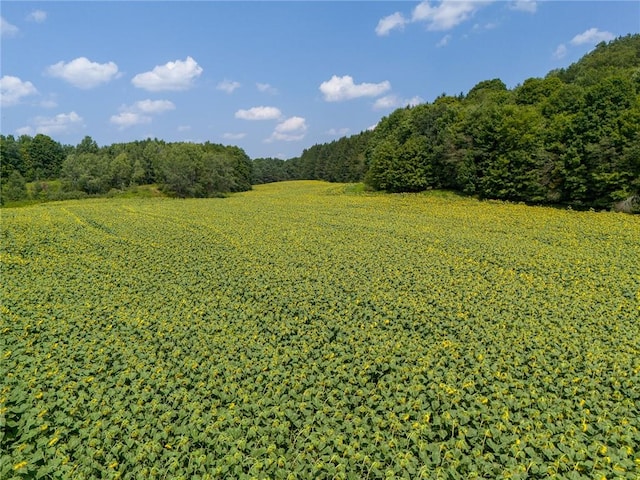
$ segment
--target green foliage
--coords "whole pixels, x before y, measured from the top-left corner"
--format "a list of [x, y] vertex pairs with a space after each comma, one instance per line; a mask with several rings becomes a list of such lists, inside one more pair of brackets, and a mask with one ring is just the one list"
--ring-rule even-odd
[[184, 478], [444, 478], [607, 478], [636, 479], [640, 470], [640, 383], [639, 344], [640, 280], [638, 272], [640, 225], [636, 217], [611, 213], [581, 212], [476, 200], [437, 192], [415, 195], [336, 194], [345, 187], [313, 182], [262, 185], [222, 201], [213, 199], [121, 198], [84, 200], [2, 211], [0, 254], [0, 479]]
[[293, 161], [286, 161], [282, 159], [272, 158], [257, 158], [252, 161], [252, 168], [253, 174], [251, 183], [255, 185], [269, 183], [291, 180], [297, 179], [299, 177]]
[[598, 45], [594, 50], [568, 69], [551, 72], [544, 78], [530, 78], [510, 91], [500, 79], [480, 81], [464, 96], [441, 96], [432, 103], [398, 109], [380, 121], [373, 131], [314, 146], [304, 151], [301, 157], [278, 163], [257, 162], [257, 183], [289, 179], [319, 179], [336, 182], [366, 182], [370, 188], [392, 192], [411, 192], [430, 189], [444, 188], [481, 197], [544, 204], [562, 204], [583, 208], [612, 208], [616, 203], [640, 195], [640, 36], [636, 34]]
[[26, 168], [26, 179], [30, 181], [50, 179], [58, 177], [64, 157], [64, 151], [62, 145], [55, 141], [49, 136], [41, 134], [37, 134], [31, 141], [24, 145], [24, 153]]
[[211, 144], [199, 145], [186, 143], [168, 144], [158, 157], [157, 174], [163, 189], [178, 197], [204, 197], [219, 196], [231, 192], [243, 191], [251, 188], [252, 167], [250, 160], [242, 150], [236, 147], [226, 147]]
[[2, 179], [0, 190], [0, 203], [5, 204], [3, 203], [14, 201], [23, 200], [27, 198], [26, 182], [18, 170], [12, 170], [7, 179]]
[[[565, 72], [556, 72], [543, 79], [529, 79], [511, 91], [498, 79], [480, 82], [463, 98], [441, 97], [433, 103], [396, 111], [378, 123], [369, 146], [371, 167], [364, 180], [373, 188], [394, 191], [410, 191], [444, 187], [489, 198], [541, 203], [566, 204], [582, 207], [608, 208], [639, 193], [640, 177], [638, 144], [640, 139], [640, 83], [636, 81], [640, 47], [640, 34], [597, 46], [596, 50]], [[607, 58], [610, 49], [614, 58]]]

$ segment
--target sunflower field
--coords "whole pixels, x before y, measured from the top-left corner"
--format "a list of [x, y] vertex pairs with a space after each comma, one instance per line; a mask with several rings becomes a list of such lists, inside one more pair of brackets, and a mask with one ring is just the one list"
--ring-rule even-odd
[[1, 210], [0, 236], [0, 478], [7, 479], [420, 479], [640, 479], [640, 217], [604, 212], [582, 212], [476, 200], [438, 192], [398, 195], [356, 193], [347, 186], [305, 181], [265, 185], [224, 199], [88, 199]]

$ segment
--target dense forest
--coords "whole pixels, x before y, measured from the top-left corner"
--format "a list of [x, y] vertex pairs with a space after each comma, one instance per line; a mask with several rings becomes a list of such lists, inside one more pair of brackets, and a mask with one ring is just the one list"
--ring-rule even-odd
[[63, 146], [46, 135], [39, 134], [34, 137], [24, 135], [16, 139], [10, 135], [0, 137], [0, 150], [2, 158], [2, 198], [6, 201], [19, 200], [27, 197], [27, 183], [33, 183], [32, 197], [46, 200], [76, 198], [91, 195], [103, 195], [113, 191], [121, 191], [137, 185], [156, 184], [166, 194], [179, 197], [210, 197], [250, 189], [252, 178], [252, 162], [243, 150], [237, 147], [216, 144], [168, 143], [155, 139], [150, 139], [101, 147], [88, 135], [76, 146]]
[[317, 179], [332, 181], [365, 181], [371, 189], [395, 192], [410, 192], [431, 189], [447, 189], [481, 197], [543, 204], [566, 205], [581, 208], [609, 208], [614, 205], [623, 210], [640, 211], [640, 35], [629, 35], [607, 43], [602, 43], [578, 62], [565, 69], [552, 71], [544, 78], [530, 78], [511, 90], [499, 79], [481, 81], [465, 95], [452, 96], [442, 95], [431, 103], [399, 109], [381, 120], [374, 130], [306, 149], [300, 157], [286, 162], [262, 159], [254, 174], [254, 183], [294, 178]]
[[[32, 185], [29, 195], [44, 199], [69, 198], [103, 194], [145, 184], [156, 184], [167, 194], [182, 197], [207, 197], [250, 189], [253, 184], [295, 179], [316, 179], [337, 182], [364, 182], [372, 189], [393, 192], [415, 192], [430, 189], [447, 189], [478, 197], [587, 208], [616, 208], [628, 211], [640, 211], [640, 35], [634, 34], [601, 44], [570, 67], [552, 71], [543, 78], [530, 78], [511, 90], [499, 79], [481, 81], [465, 95], [442, 95], [430, 103], [399, 109], [382, 119], [373, 130], [306, 148], [298, 158], [284, 160], [269, 158], [250, 159], [241, 148], [214, 144], [168, 143], [154, 139], [100, 147], [88, 136], [77, 146], [64, 146], [47, 136], [0, 136], [2, 201], [16, 200], [27, 197], [27, 182]], [[60, 180], [54, 191], [52, 179]]]

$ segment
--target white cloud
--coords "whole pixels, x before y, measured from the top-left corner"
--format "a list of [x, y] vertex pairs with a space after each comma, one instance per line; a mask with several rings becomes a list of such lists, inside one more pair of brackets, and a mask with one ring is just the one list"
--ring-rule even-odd
[[345, 127], [343, 128], [338, 128], [340, 129], [332, 128], [326, 132], [327, 135], [336, 136], [343, 136], [347, 134], [350, 130], [349, 128]]
[[448, 30], [469, 19], [480, 9], [492, 1], [475, 1], [443, 0], [436, 6], [432, 6], [430, 1], [426, 0], [416, 6], [411, 17], [413, 22], [426, 22], [428, 30], [437, 31]]
[[151, 123], [152, 119], [151, 115], [156, 115], [170, 110], [174, 110], [175, 106], [171, 101], [165, 100], [155, 100], [145, 99], [147, 100], [138, 101], [131, 105], [124, 105], [120, 107], [120, 113], [110, 117], [110, 123], [114, 124], [121, 130], [132, 126]]
[[254, 107], [247, 110], [241, 109], [235, 113], [235, 117], [239, 119], [250, 120], [268, 120], [279, 119], [282, 115], [281, 111], [277, 107], [263, 106], [257, 106], [259, 107]]
[[0, 106], [5, 107], [15, 105], [19, 103], [23, 97], [37, 94], [38, 92], [34, 85], [28, 81], [23, 81], [19, 78], [14, 76], [3, 76], [0, 80]]
[[180, 132], [190, 131], [192, 127], [189, 125], [182, 125], [177, 127], [177, 130]]
[[388, 95], [377, 99], [373, 106], [374, 110], [392, 109], [401, 107], [410, 106], [414, 106], [425, 102], [420, 96], [415, 96], [410, 99], [403, 99], [395, 95]]
[[43, 108], [54, 108], [58, 106], [58, 103], [53, 97], [48, 99], [42, 100], [39, 105]]
[[16, 130], [16, 133], [20, 135], [24, 134], [31, 135], [39, 133], [52, 136], [68, 133], [78, 126], [82, 126], [83, 119], [74, 111], [67, 114], [62, 113], [52, 117], [44, 117], [40, 116], [35, 118], [32, 126], [28, 126], [22, 127]]
[[294, 116], [289, 118], [277, 125], [275, 131], [282, 133], [286, 132], [299, 131], [306, 131], [307, 127], [306, 124], [306, 120], [302, 117]]
[[478, 32], [487, 30], [491, 30], [496, 28], [500, 25], [499, 24], [495, 22], [490, 22], [482, 25], [477, 23], [473, 25], [472, 29], [474, 32]]
[[537, 0], [517, 0], [509, 5], [511, 9], [525, 12], [530, 13], [535, 13], [537, 10]]
[[168, 62], [164, 65], [158, 65], [151, 71], [138, 74], [131, 80], [134, 86], [145, 89], [149, 91], [178, 90], [185, 90], [191, 87], [195, 79], [200, 76], [203, 70], [193, 58], [189, 56], [184, 61], [178, 60], [174, 62]]
[[67, 63], [61, 61], [56, 64], [49, 66], [46, 71], [51, 76], [59, 78], [79, 88], [88, 89], [93, 88], [103, 83], [107, 83], [118, 76], [118, 67], [114, 62], [110, 62], [102, 64], [92, 62], [85, 57], [79, 57]]
[[389, 34], [391, 30], [398, 29], [402, 30], [407, 22], [403, 15], [399, 12], [394, 13], [381, 19], [376, 27], [375, 31], [378, 36], [385, 36]]
[[565, 57], [567, 53], [567, 48], [565, 44], [560, 44], [556, 49], [553, 54], [553, 57], [557, 59], [561, 59]]
[[230, 81], [225, 79], [217, 84], [216, 89], [221, 90], [229, 94], [230, 94], [242, 85], [238, 82], [234, 81]]
[[293, 116], [278, 124], [270, 137], [266, 140], [267, 142], [278, 141], [296, 141], [301, 140], [304, 138], [307, 128], [305, 117]]
[[[576, 35], [568, 42], [573, 46], [577, 46], [586, 44], [591, 45], [595, 45], [601, 42], [613, 40], [615, 37], [611, 32], [605, 31], [601, 31], [596, 28], [591, 28], [581, 33]], [[553, 54], [553, 58], [558, 59], [562, 59], [568, 54], [568, 47], [564, 43], [557, 46]]]
[[246, 133], [224, 133], [222, 137], [225, 139], [230, 140], [239, 140], [245, 137], [246, 135]]
[[150, 116], [142, 114], [137, 112], [129, 111], [125, 111], [110, 117], [110, 123], [114, 124], [121, 130], [132, 126], [151, 123], [152, 119]]
[[449, 44], [450, 40], [452, 39], [452, 35], [450, 34], [448, 34], [443, 37], [437, 42], [436, 47], [443, 47]]
[[257, 89], [261, 92], [273, 94], [277, 94], [277, 89], [267, 83], [261, 83], [257, 82], [256, 85]]
[[589, 44], [594, 45], [603, 41], [609, 41], [615, 38], [613, 34], [607, 31], [601, 31], [596, 28], [591, 28], [582, 33], [575, 36], [570, 42], [574, 46], [585, 44]]
[[153, 100], [147, 99], [145, 100], [139, 101], [132, 105], [128, 110], [134, 111], [138, 111], [142, 113], [155, 114], [162, 113], [162, 112], [175, 109], [175, 105], [171, 101], [167, 100]]
[[325, 100], [330, 102], [347, 100], [365, 96], [374, 97], [382, 94], [391, 89], [391, 85], [389, 81], [385, 81], [378, 83], [367, 83], [355, 84], [352, 77], [347, 75], [340, 77], [333, 75], [331, 79], [322, 83], [319, 88], [323, 94]]
[[0, 17], [0, 35], [3, 37], [12, 37], [17, 35], [19, 31], [19, 28], [5, 20], [4, 17]]
[[28, 21], [32, 21], [38, 23], [42, 23], [46, 20], [47, 16], [46, 12], [42, 10], [35, 10], [28, 14], [26, 18]]

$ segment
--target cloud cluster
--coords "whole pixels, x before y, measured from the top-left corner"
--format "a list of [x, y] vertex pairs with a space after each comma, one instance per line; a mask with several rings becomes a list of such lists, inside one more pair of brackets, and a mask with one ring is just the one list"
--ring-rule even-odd
[[226, 79], [220, 82], [217, 84], [216, 89], [223, 91], [229, 94], [233, 93], [233, 91], [237, 89], [242, 85], [238, 82], [234, 81], [231, 81]]
[[38, 23], [42, 23], [46, 20], [47, 16], [46, 12], [42, 10], [34, 10], [27, 15], [26, 20]]
[[52, 136], [68, 133], [77, 127], [82, 126], [83, 119], [74, 111], [71, 112], [59, 114], [53, 117], [47, 117], [39, 116], [34, 119], [32, 126], [28, 126], [22, 127], [16, 130], [17, 135], [27, 135], [42, 134]]
[[278, 93], [276, 88], [267, 83], [263, 83], [257, 82], [256, 87], [260, 92], [267, 93], [274, 95]]
[[331, 79], [321, 83], [319, 88], [323, 95], [326, 101], [333, 102], [348, 100], [363, 97], [376, 97], [390, 90], [391, 86], [390, 81], [385, 81], [378, 83], [365, 83], [355, 84], [353, 78], [348, 75], [340, 77], [333, 75]]
[[0, 35], [3, 37], [12, 37], [16, 36], [19, 32], [19, 28], [16, 26], [9, 23], [4, 17], [0, 17]]
[[385, 36], [389, 34], [392, 30], [398, 29], [402, 30], [407, 23], [407, 19], [399, 12], [396, 12], [392, 14], [381, 19], [376, 27], [375, 31], [378, 36]]
[[28, 81], [23, 81], [19, 78], [14, 76], [3, 76], [0, 80], [0, 106], [5, 107], [15, 105], [19, 103], [24, 97], [37, 94], [38, 92], [34, 85]]
[[426, 22], [429, 30], [435, 31], [448, 30], [454, 27], [468, 19], [477, 11], [491, 2], [483, 1], [470, 1], [444, 0], [436, 6], [431, 6], [430, 1], [425, 1], [416, 6], [412, 15], [412, 22]]
[[136, 102], [132, 105], [125, 105], [120, 108], [120, 113], [111, 117], [109, 122], [115, 125], [121, 130], [136, 125], [152, 123], [152, 115], [156, 115], [170, 110], [174, 110], [175, 106], [171, 101], [165, 100], [152, 100], [148, 99]]
[[[407, 24], [412, 23], [421, 22], [426, 24], [428, 30], [435, 31], [442, 31], [449, 30], [472, 17], [476, 12], [488, 4], [492, 3], [492, 0], [442, 0], [439, 4], [434, 4], [430, 1], [426, 0], [417, 5], [414, 9], [410, 18], [405, 17], [401, 12], [396, 12], [381, 19], [375, 29], [377, 35], [382, 36], [389, 35], [390, 32], [397, 29], [402, 30]], [[520, 9], [529, 8], [532, 6], [526, 4], [535, 4], [534, 1], [522, 0], [522, 5]]]
[[381, 97], [377, 99], [373, 106], [374, 110], [378, 110], [393, 109], [401, 107], [410, 106], [415, 106], [425, 102], [420, 96], [415, 96], [409, 99], [404, 99], [396, 95], [386, 95], [388, 96]]
[[535, 13], [537, 10], [537, 0], [517, 0], [509, 5], [512, 10], [516, 10], [525, 12], [530, 13]]
[[135, 75], [132, 80], [132, 84], [137, 87], [150, 91], [176, 91], [189, 89], [195, 80], [202, 74], [203, 70], [193, 58], [189, 56], [183, 61], [179, 60], [156, 66], [153, 70]]
[[[264, 141], [269, 143], [275, 141], [295, 141], [303, 139], [308, 128], [304, 117], [294, 116], [286, 119], [277, 124], [272, 134]], [[281, 110], [276, 107], [268, 106], [258, 106], [247, 109], [241, 109], [235, 112], [235, 118], [252, 121], [269, 120], [281, 120], [283, 117]], [[240, 134], [224, 133], [223, 138], [231, 140], [237, 140], [243, 138], [246, 134]]]
[[596, 28], [590, 28], [584, 32], [573, 37], [573, 39], [569, 42], [573, 45], [581, 45], [586, 44], [591, 45], [595, 45], [601, 42], [613, 40], [615, 38], [613, 34], [607, 31], [601, 31]]
[[241, 109], [235, 112], [235, 118], [246, 120], [271, 120], [278, 119], [282, 117], [282, 113], [278, 108], [269, 106], [259, 106], [257, 107], [253, 107], [249, 109]]
[[[602, 31], [594, 27], [574, 36], [569, 42], [571, 46], [590, 45], [595, 45], [601, 42], [613, 40], [615, 37], [613, 33], [606, 31]], [[562, 59], [568, 54], [568, 48], [565, 43], [558, 45], [552, 56], [557, 59]]]
[[79, 88], [86, 89], [90, 89], [104, 83], [107, 83], [118, 76], [118, 67], [114, 62], [110, 62], [102, 64], [91, 61], [85, 57], [79, 57], [67, 63], [62, 61], [50, 66], [46, 69], [46, 73], [53, 77], [59, 78]]
[[267, 140], [267, 142], [278, 141], [298, 141], [303, 139], [306, 133], [308, 127], [305, 118], [297, 116], [293, 116], [278, 124], [272, 134]]

